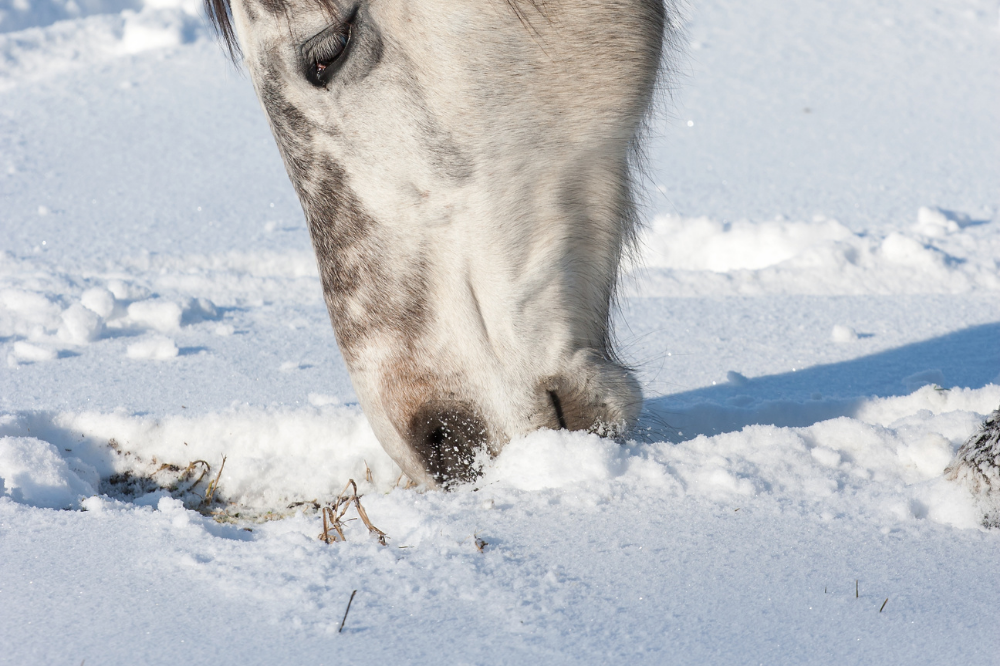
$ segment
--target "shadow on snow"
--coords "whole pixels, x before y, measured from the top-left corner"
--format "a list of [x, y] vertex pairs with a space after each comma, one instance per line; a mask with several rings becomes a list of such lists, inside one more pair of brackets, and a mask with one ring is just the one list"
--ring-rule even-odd
[[959, 387], [978, 388], [1000, 381], [1000, 326], [1000, 322], [972, 327], [943, 336], [847, 361], [780, 374], [747, 379], [736, 375], [731, 382], [645, 400], [638, 430], [641, 439], [683, 441], [699, 436], [738, 431], [748, 425], [773, 425], [783, 427], [805, 427], [821, 421], [844, 416], [853, 416], [861, 403], [869, 398], [907, 395], [927, 384], [937, 384], [945, 388]]

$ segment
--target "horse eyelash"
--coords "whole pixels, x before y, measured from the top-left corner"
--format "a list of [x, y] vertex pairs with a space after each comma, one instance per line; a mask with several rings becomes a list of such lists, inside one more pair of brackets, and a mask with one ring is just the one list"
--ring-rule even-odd
[[335, 70], [334, 66], [343, 58], [351, 44], [356, 14], [356, 9], [343, 24], [328, 29], [307, 41], [303, 48], [306, 63], [306, 77], [313, 85], [324, 87]]
[[350, 40], [351, 35], [350, 30], [350, 26], [347, 26], [347, 31], [343, 33], [337, 33], [332, 39], [328, 40], [321, 45], [314, 54], [313, 58], [316, 63], [328, 62], [332, 62], [342, 55]]

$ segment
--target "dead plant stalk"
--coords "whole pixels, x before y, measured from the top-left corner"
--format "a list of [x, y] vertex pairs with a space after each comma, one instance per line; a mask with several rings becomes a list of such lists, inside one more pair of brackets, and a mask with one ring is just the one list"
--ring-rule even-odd
[[353, 590], [351, 595], [340, 626], [337, 633], [341, 633], [345, 625], [347, 616], [349, 612], [353, 599], [356, 594], [357, 590]]
[[[342, 529], [342, 520], [348, 509], [353, 504], [358, 515], [370, 533], [375, 535], [381, 545], [386, 546], [386, 534], [372, 524], [365, 510], [360, 502], [360, 497], [357, 493], [357, 486], [354, 480], [350, 479], [344, 489], [331, 506], [322, 508], [323, 522], [323, 531], [318, 538], [328, 544], [338, 540], [347, 541]], [[330, 534], [331, 527], [336, 533], [336, 537]], [[350, 495], [347, 494], [350, 487]]]
[[226, 456], [223, 456], [221, 464], [215, 479], [210, 484], [206, 492], [204, 500], [204, 505], [209, 505], [218, 487], [220, 478], [226, 462]]

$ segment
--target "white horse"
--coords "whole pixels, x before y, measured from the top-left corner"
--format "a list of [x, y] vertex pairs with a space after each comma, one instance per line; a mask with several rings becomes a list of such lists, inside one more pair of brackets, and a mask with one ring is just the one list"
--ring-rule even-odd
[[[207, 10], [235, 58], [242, 54], [307, 218], [336, 335], [362, 405], [382, 445], [412, 480], [434, 487], [475, 477], [479, 450], [495, 455], [509, 439], [541, 427], [583, 429], [618, 435], [635, 422], [642, 400], [633, 375], [615, 357], [609, 319], [620, 262], [634, 240], [637, 220], [632, 178], [641, 125], [651, 103], [664, 50], [674, 32], [674, 16], [663, 0], [206, 0]], [[997, 451], [990, 476], [970, 440], [949, 473], [996, 482]]]
[[636, 219], [631, 172], [638, 132], [653, 95], [669, 16], [659, 0], [207, 0], [209, 12], [232, 49], [240, 49], [307, 219], [336, 336], [361, 404], [384, 448], [412, 480], [432, 486], [475, 477], [477, 452], [497, 453], [507, 440], [541, 427], [583, 429], [617, 435], [635, 422], [642, 400], [638, 383], [614, 354], [609, 318], [620, 260], [634, 238]]

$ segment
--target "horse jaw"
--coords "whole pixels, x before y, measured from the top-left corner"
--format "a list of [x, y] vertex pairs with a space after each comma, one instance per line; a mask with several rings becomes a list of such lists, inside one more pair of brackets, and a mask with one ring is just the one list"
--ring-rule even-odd
[[[471, 479], [476, 475], [478, 450], [496, 454], [508, 440], [541, 427], [587, 429], [616, 435], [634, 423], [642, 400], [638, 383], [613, 357], [608, 317], [620, 261], [636, 216], [630, 188], [629, 153], [651, 96], [660, 55], [664, 16], [659, 0], [545, 2], [544, 15], [524, 1], [517, 16], [506, 3], [477, 0], [418, 0], [320, 6], [313, 0], [234, 0], [233, 15], [247, 66], [309, 224], [329, 313], [361, 404], [383, 446], [412, 480], [431, 486]], [[323, 87], [307, 81], [303, 42], [351, 17], [351, 41], [335, 76]]]

